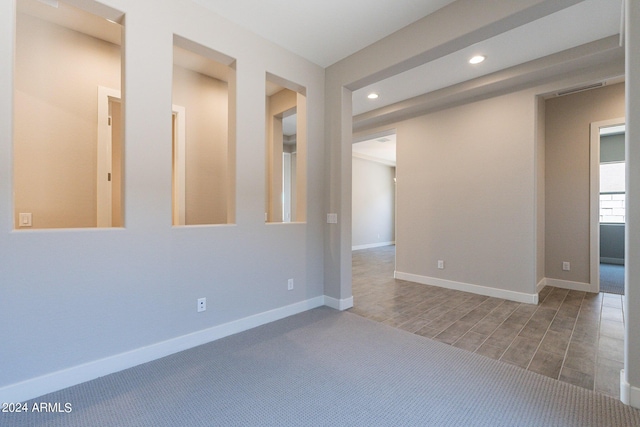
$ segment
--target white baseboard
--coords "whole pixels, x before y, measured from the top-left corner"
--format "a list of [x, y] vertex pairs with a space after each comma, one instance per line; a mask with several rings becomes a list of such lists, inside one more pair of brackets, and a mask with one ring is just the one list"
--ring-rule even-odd
[[[326, 296], [317, 297], [213, 327], [126, 352], [62, 370], [0, 388], [0, 402], [21, 402], [41, 396], [45, 394], [75, 385], [157, 359], [268, 323], [324, 305], [330, 305], [325, 302]], [[346, 300], [339, 300], [346, 305]], [[351, 297], [351, 307], [354, 301]]]
[[353, 296], [345, 299], [338, 299], [326, 296], [324, 296], [324, 305], [342, 311], [353, 307]]
[[623, 368], [620, 373], [620, 399], [624, 404], [640, 409], [640, 387], [631, 386], [627, 381], [624, 372]]
[[389, 242], [382, 242], [369, 244], [352, 246], [352, 251], [364, 249], [368, 249], [373, 248], [387, 246], [395, 245], [395, 241], [391, 241]]
[[589, 283], [570, 281], [563, 280], [559, 279], [545, 278], [546, 286], [551, 286], [560, 288], [565, 289], [581, 291], [590, 292], [594, 292], [594, 293], [599, 291], [595, 285]]
[[624, 258], [616, 258], [604, 257], [600, 257], [600, 263], [611, 264], [619, 265], [623, 265], [626, 263], [625, 262]]
[[529, 294], [478, 285], [436, 278], [395, 271], [394, 277], [401, 280], [405, 280], [423, 284], [435, 286], [468, 292], [487, 296], [505, 299], [523, 303], [534, 304], [538, 304], [538, 293]]
[[536, 289], [536, 293], [540, 293], [540, 290], [541, 292], [543, 288], [547, 286], [547, 283], [546, 278], [544, 278], [537, 284]]

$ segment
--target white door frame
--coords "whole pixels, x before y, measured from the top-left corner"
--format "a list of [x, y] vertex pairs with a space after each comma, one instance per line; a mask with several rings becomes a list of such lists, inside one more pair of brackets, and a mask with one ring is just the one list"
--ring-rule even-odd
[[186, 186], [186, 112], [185, 107], [173, 104], [172, 109], [175, 122], [175, 126], [173, 138], [174, 142], [173, 147], [173, 182], [173, 205], [172, 207], [173, 225], [186, 225], [186, 196], [185, 192]]
[[[108, 102], [115, 101], [121, 102], [121, 91], [114, 89], [98, 86], [98, 127], [97, 150], [97, 227], [112, 227], [112, 182], [110, 178], [112, 171], [112, 128]], [[172, 105], [172, 111], [176, 121], [174, 154], [175, 164], [173, 165], [174, 207], [178, 214], [174, 217], [178, 222], [173, 225], [185, 225], [185, 203], [186, 149], [185, 108], [177, 105]]]
[[595, 122], [592, 122], [590, 126], [590, 282], [591, 292], [600, 292], [600, 237], [599, 216], [600, 172], [600, 129], [625, 124], [625, 117]]
[[121, 97], [121, 91], [105, 87], [98, 86], [98, 127], [97, 150], [97, 227], [112, 227], [112, 183], [111, 179], [112, 169], [112, 131], [110, 111], [109, 105], [110, 101], [120, 101]]
[[282, 173], [282, 222], [291, 222], [292, 220], [291, 216], [292, 210], [292, 180], [295, 179], [292, 175], [292, 157], [291, 153], [283, 152], [283, 159], [282, 164], [283, 168]]

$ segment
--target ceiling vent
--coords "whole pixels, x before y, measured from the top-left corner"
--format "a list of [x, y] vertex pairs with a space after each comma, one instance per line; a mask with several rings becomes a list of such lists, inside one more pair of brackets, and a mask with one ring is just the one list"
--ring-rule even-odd
[[557, 92], [557, 96], [562, 96], [571, 94], [597, 88], [604, 86], [606, 84], [603, 82], [593, 84], [579, 87]]
[[382, 143], [386, 142], [391, 141], [389, 138], [383, 137], [384, 138], [380, 138], [375, 141]]

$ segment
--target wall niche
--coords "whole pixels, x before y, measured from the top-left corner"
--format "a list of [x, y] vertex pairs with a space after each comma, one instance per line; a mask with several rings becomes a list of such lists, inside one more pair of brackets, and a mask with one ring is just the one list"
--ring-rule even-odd
[[120, 97], [122, 61], [122, 14], [103, 6], [99, 8], [102, 15], [73, 7], [63, 2], [44, 3], [36, 0], [17, 0], [14, 95], [13, 185], [14, 189], [14, 228], [21, 229], [108, 227], [124, 227], [123, 184], [123, 121]]
[[235, 59], [176, 35], [174, 39], [173, 57], [172, 126], [173, 136], [172, 141], [172, 222], [174, 226], [218, 224], [235, 223], [235, 97], [236, 90]]
[[265, 221], [271, 223], [306, 222], [306, 156], [307, 148], [306, 93], [305, 88], [273, 75], [267, 73], [266, 86], [266, 188]]

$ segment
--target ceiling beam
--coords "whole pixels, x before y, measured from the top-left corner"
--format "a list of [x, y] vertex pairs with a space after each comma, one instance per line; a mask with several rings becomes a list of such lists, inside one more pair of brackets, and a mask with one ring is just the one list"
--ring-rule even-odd
[[530, 0], [488, 2], [473, 0], [458, 0], [340, 61], [328, 68], [331, 75], [340, 75], [343, 86], [352, 91], [429, 62], [474, 44], [579, 3], [584, 0]]
[[353, 120], [353, 131], [360, 131], [414, 117], [467, 102], [486, 98], [508, 92], [532, 87], [580, 70], [590, 70], [584, 79], [591, 80], [599, 80], [624, 77], [624, 49], [619, 46], [619, 37], [614, 35], [609, 37], [515, 66], [494, 73], [444, 88], [355, 116]]

